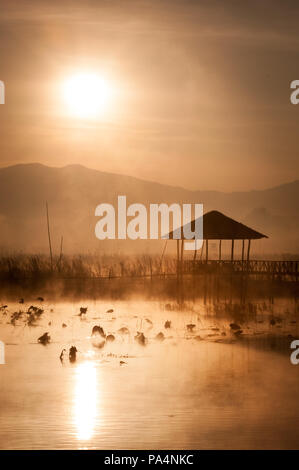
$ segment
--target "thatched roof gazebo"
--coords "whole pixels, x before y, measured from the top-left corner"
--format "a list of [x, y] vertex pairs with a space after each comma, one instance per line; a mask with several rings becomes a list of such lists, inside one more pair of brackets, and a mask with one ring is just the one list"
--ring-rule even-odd
[[[247, 255], [247, 261], [249, 261], [250, 255], [251, 240], [254, 240], [264, 238], [269, 238], [265, 235], [256, 231], [245, 225], [219, 212], [214, 210], [203, 215], [203, 238], [206, 249], [206, 263], [208, 260], [208, 256], [209, 240], [219, 240], [219, 259], [221, 262], [221, 244], [222, 240], [232, 240], [231, 251], [231, 261], [234, 261], [234, 240], [242, 240], [242, 261], [244, 261], [245, 240], [248, 240]], [[177, 254], [178, 260], [183, 261], [184, 240], [188, 240], [184, 236], [183, 226], [169, 233], [167, 238], [171, 239], [177, 239]], [[195, 219], [191, 223], [191, 230], [194, 231], [195, 227]], [[179, 230], [181, 235], [178, 240], [175, 231]], [[179, 242], [181, 239], [181, 255], [180, 253]], [[196, 249], [194, 255], [194, 261], [196, 258]]]

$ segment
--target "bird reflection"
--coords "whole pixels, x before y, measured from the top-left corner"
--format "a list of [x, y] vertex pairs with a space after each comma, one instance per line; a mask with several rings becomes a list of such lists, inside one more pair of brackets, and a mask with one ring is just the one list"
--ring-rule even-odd
[[75, 387], [74, 410], [75, 422], [77, 429], [77, 438], [80, 440], [89, 440], [92, 436], [94, 431], [97, 409], [97, 371], [94, 362], [86, 362], [79, 364], [76, 368], [76, 374], [75, 378], [76, 382]]

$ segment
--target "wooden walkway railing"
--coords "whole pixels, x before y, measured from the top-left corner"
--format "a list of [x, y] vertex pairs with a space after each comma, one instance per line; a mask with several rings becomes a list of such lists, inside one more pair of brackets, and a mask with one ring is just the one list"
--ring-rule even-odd
[[282, 279], [295, 281], [299, 281], [299, 261], [281, 261], [259, 260], [242, 261], [240, 260], [233, 261], [227, 260], [216, 261], [210, 260], [207, 262], [204, 260], [186, 260], [184, 263], [184, 273], [194, 274], [207, 273], [223, 274], [238, 273], [242, 273], [252, 275], [262, 276], [269, 279]]

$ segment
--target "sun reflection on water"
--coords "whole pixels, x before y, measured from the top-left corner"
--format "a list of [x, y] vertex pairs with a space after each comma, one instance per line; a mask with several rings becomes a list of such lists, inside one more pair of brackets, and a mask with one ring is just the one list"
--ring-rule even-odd
[[93, 434], [95, 425], [97, 410], [97, 370], [95, 364], [92, 362], [85, 362], [77, 366], [76, 371], [76, 380], [75, 389], [74, 410], [75, 422], [77, 429], [77, 439], [82, 440], [89, 440]]

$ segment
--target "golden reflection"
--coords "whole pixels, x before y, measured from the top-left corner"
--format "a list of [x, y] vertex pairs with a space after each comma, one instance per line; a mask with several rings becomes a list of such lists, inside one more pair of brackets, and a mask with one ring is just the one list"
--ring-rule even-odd
[[81, 440], [88, 440], [92, 437], [94, 430], [97, 411], [97, 371], [94, 363], [90, 362], [86, 362], [79, 365], [76, 369], [75, 401], [74, 411], [76, 427], [77, 427], [77, 438]]

